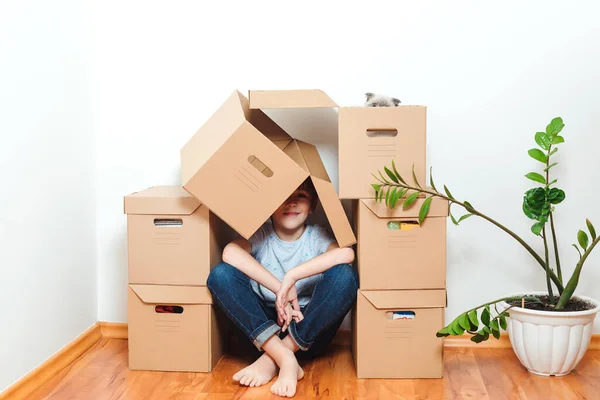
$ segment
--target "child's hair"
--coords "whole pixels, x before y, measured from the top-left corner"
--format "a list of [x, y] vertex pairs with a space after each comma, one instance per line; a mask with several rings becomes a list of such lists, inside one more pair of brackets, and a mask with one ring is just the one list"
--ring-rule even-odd
[[297, 190], [304, 190], [308, 192], [311, 196], [311, 209], [313, 212], [316, 208], [318, 204], [319, 199], [315, 188], [310, 177], [309, 177], [299, 186]]

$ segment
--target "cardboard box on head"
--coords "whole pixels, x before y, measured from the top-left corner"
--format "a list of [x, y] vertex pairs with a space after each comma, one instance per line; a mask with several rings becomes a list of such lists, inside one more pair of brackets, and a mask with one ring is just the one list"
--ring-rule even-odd
[[301, 103], [305, 107], [336, 106], [325, 94], [319, 91], [286, 91], [283, 97], [280, 92], [250, 92], [250, 101], [236, 90], [181, 149], [182, 186], [247, 240], [273, 213], [305, 179], [310, 178], [318, 194], [320, 203], [340, 248], [356, 244], [356, 239], [344, 210], [315, 146], [293, 138], [261, 111], [265, 106], [290, 105], [291, 100]]

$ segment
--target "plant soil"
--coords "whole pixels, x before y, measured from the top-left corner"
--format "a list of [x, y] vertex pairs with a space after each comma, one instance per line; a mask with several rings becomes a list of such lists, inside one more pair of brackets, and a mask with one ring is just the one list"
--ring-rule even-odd
[[[525, 309], [529, 309], [543, 311], [569, 312], [578, 311], [583, 311], [593, 309], [595, 305], [587, 301], [574, 297], [572, 297], [564, 308], [560, 310], [557, 310], [550, 304], [548, 295], [528, 295], [530, 294], [524, 296], [536, 297], [541, 300], [543, 304], [529, 302], [525, 301]], [[511, 301], [506, 302], [513, 306], [521, 307], [521, 300], [515, 300]], [[558, 301], [558, 296], [555, 296], [555, 300]]]

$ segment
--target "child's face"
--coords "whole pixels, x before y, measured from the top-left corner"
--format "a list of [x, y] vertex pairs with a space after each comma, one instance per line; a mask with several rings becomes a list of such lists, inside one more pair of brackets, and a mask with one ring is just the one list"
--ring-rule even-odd
[[312, 196], [305, 190], [297, 189], [275, 212], [272, 216], [273, 222], [274, 224], [287, 230], [294, 230], [302, 227], [308, 217], [312, 212], [311, 208]]

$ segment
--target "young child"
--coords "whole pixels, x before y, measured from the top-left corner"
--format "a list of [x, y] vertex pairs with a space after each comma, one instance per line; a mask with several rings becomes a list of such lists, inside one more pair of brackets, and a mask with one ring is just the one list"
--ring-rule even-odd
[[213, 296], [213, 300], [250, 340], [262, 354], [254, 363], [236, 373], [233, 378], [241, 384], [252, 387], [266, 384], [279, 373], [277, 380], [271, 387], [271, 393], [290, 397], [295, 396], [297, 381], [303, 378], [304, 373], [295, 356], [296, 351], [301, 350], [310, 358], [322, 353], [333, 338], [344, 318], [356, 300], [358, 285], [358, 274], [351, 264], [354, 259], [354, 251], [350, 248], [341, 248], [319, 225], [306, 225], [306, 219], [315, 210], [318, 198], [311, 181], [307, 179], [274, 213], [271, 217], [249, 240], [237, 239], [228, 244], [223, 251], [223, 261], [212, 270], [206, 283]]

